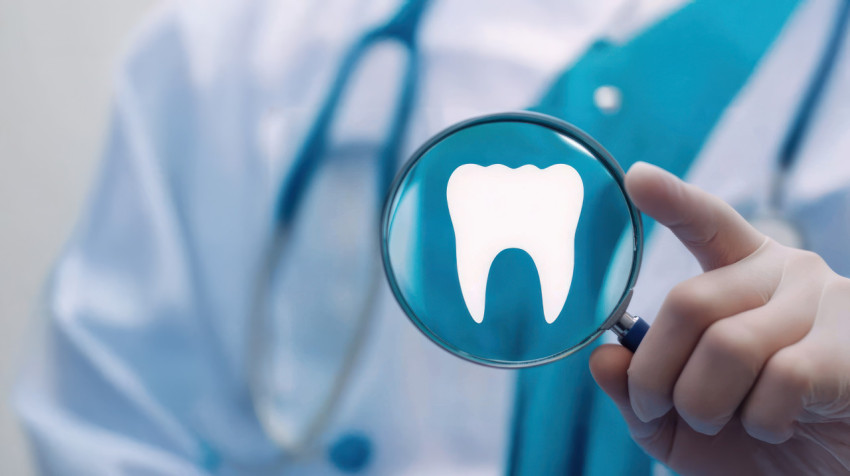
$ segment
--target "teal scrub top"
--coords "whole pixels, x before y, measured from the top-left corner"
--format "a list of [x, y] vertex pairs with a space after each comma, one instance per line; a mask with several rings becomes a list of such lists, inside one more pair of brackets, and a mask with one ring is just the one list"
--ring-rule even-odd
[[[638, 160], [652, 163], [684, 177], [725, 108], [732, 102], [799, 3], [794, 0], [747, 0], [741, 1], [704, 0], [692, 2], [624, 44], [597, 42], [580, 60], [560, 76], [532, 110], [557, 116], [579, 127], [601, 142], [626, 170]], [[631, 440], [627, 428], [613, 403], [597, 388], [589, 372], [588, 360], [592, 347], [569, 358], [545, 366], [522, 370], [518, 382], [508, 474], [649, 475], [653, 469], [651, 459]], [[594, 89], [604, 85], [611, 85], [622, 91], [622, 105], [616, 113], [605, 113], [593, 103]], [[645, 218], [645, 233], [650, 233], [654, 224]]]

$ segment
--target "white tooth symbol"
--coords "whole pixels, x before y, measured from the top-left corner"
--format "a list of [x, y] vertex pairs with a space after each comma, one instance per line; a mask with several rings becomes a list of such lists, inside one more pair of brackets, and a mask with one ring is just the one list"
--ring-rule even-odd
[[454, 170], [447, 184], [447, 201], [456, 241], [458, 275], [463, 298], [472, 317], [479, 324], [484, 318], [487, 281], [492, 262], [501, 251], [516, 247], [527, 252], [535, 263], [540, 279], [544, 316], [547, 323], [555, 322], [567, 299], [573, 275], [575, 246], [575, 234], [584, 198], [583, 183], [577, 171], [564, 163], [541, 169], [528, 164], [514, 170], [504, 165], [483, 166], [465, 163]]

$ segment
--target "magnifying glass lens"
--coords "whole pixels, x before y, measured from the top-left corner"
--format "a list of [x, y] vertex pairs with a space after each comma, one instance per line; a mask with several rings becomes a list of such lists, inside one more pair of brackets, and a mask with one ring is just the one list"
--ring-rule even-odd
[[530, 113], [510, 113], [474, 119], [454, 126], [433, 138], [416, 153], [396, 181], [385, 207], [382, 242], [385, 268], [396, 298], [415, 325], [437, 344], [466, 359], [493, 366], [518, 367], [540, 364], [568, 355], [588, 344], [621, 316], [638, 273], [642, 240], [639, 215], [624, 191], [622, 170], [602, 147], [575, 127], [551, 117]]

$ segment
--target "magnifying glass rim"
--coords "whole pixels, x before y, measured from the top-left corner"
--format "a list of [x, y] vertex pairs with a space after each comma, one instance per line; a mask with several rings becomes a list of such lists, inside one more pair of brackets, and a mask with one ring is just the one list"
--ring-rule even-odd
[[436, 134], [418, 148], [396, 176], [388, 192], [385, 202], [380, 223], [381, 252], [384, 270], [396, 300], [412, 323], [428, 338], [450, 353], [477, 364], [499, 368], [525, 368], [541, 365], [558, 360], [583, 349], [613, 325], [620, 316], [610, 315], [597, 330], [575, 345], [545, 357], [521, 361], [510, 361], [477, 356], [455, 346], [433, 331], [413, 312], [398, 284], [390, 262], [388, 242], [391, 211], [402, 184], [411, 171], [432, 148], [453, 134], [470, 127], [501, 122], [517, 122], [541, 126], [574, 140], [586, 149], [605, 166], [616, 182], [627, 204], [634, 228], [633, 235], [635, 239], [629, 280], [614, 309], [614, 314], [622, 311], [628, 303], [640, 270], [643, 247], [643, 227], [640, 213], [626, 193], [624, 171], [610, 153], [594, 139], [577, 127], [565, 121], [545, 114], [528, 111], [511, 111], [474, 117], [457, 123]]

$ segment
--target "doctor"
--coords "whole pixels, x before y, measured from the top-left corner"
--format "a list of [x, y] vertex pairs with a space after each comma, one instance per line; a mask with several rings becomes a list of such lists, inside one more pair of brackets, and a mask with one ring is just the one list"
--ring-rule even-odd
[[[312, 415], [329, 390], [327, 341], [346, 343], [345, 317], [327, 312], [328, 298], [299, 292], [298, 305], [275, 321], [308, 335], [273, 356], [274, 369], [287, 376], [270, 396], [257, 394], [250, 377], [256, 370], [252, 304], [280, 188], [322, 106], [346, 49], [399, 10], [398, 1], [252, 2], [166, 2], [143, 27], [117, 80], [114, 116], [104, 160], [90, 204], [50, 278], [44, 297], [45, 330], [23, 372], [14, 398], [41, 469], [47, 474], [649, 474], [665, 465], [683, 474], [836, 473], [850, 471], [847, 321], [850, 229], [850, 93], [850, 38], [842, 35], [832, 67], [781, 181], [775, 179], [781, 151], [828, 48], [843, 0], [794, 1], [549, 1], [429, 2], [418, 25], [416, 98], [399, 156], [404, 157], [435, 131], [477, 114], [530, 107], [571, 121], [601, 141], [626, 168], [640, 161], [653, 163], [697, 186], [644, 163], [633, 166], [626, 183], [637, 206], [662, 225], [653, 227], [632, 309], [656, 322], [635, 356], [609, 345], [548, 366], [513, 372], [478, 367], [440, 351], [409, 323], [381, 282], [362, 349], [350, 357], [350, 377], [310, 442], [296, 445], [300, 417]], [[374, 48], [353, 75], [330, 133], [329, 156], [361, 160], [385, 142], [409, 52], [389, 41]], [[308, 195], [304, 206], [327, 210], [353, 207], [367, 190], [364, 168], [324, 168], [322, 193]], [[766, 215], [779, 216], [812, 252], [781, 246], [746, 223]], [[321, 214], [301, 214], [307, 242], [333, 239], [336, 232]], [[370, 251], [368, 246], [344, 254], [352, 261]], [[268, 412], [265, 400], [284, 403]], [[349, 231], [362, 233], [355, 219]]]

